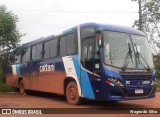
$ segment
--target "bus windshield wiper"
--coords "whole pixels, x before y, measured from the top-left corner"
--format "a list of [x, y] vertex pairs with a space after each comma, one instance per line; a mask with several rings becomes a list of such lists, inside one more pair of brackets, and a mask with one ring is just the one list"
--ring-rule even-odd
[[[147, 62], [144, 58], [141, 53], [138, 52], [137, 45], [134, 43], [136, 53], [136, 57], [138, 61], [138, 63], [143, 65], [144, 69], [145, 67], [147, 71], [150, 71], [151, 70]], [[140, 61], [140, 57], [141, 57], [143, 61], [144, 61], [147, 66], [147, 67]]]
[[131, 60], [133, 63], [132, 56], [132, 52], [131, 47], [129, 42], [128, 44], [128, 51], [123, 64], [122, 71], [125, 71], [129, 63], [129, 55]]

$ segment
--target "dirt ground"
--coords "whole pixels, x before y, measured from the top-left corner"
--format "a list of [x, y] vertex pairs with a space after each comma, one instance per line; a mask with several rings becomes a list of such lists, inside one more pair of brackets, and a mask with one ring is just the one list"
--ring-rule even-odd
[[[156, 110], [159, 114], [160, 112], [160, 92], [157, 92], [156, 97], [157, 98], [146, 99], [136, 100], [132, 100], [122, 101], [114, 103], [108, 102], [102, 102], [89, 100], [85, 100], [84, 104], [76, 106], [68, 104], [65, 97], [53, 94], [35, 92], [31, 92], [27, 95], [22, 95], [18, 93], [0, 93], [0, 112], [4, 109], [39, 109], [43, 111], [41, 112], [49, 112], [53, 113], [55, 117], [63, 116], [67, 117], [76, 116], [81, 117], [79, 116], [93, 117], [106, 116], [119, 117], [126, 116], [124, 117], [140, 116], [145, 117], [147, 116], [158, 117], [158, 114], [134, 114], [129, 114], [132, 109], [135, 113], [137, 113], [137, 111], [142, 111], [146, 110], [147, 112], [156, 113]], [[41, 115], [23, 115], [24, 116], [28, 117], [33, 116], [39, 116], [37, 117], [44, 116], [54, 116], [50, 114], [43, 114]], [[12, 115], [8, 115], [0, 114], [0, 117], [10, 116]], [[13, 117], [21, 117], [22, 115], [15, 115], [12, 114]], [[44, 110], [49, 108], [50, 110], [48, 111], [44, 111]], [[74, 112], [75, 113], [77, 114], [75, 116]], [[68, 112], [69, 114], [66, 113]]]

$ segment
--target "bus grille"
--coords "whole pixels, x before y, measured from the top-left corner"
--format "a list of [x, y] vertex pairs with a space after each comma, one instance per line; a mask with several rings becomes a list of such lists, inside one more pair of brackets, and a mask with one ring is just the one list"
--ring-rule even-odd
[[132, 75], [134, 76], [130, 75], [122, 75], [123, 79], [126, 80], [150, 80], [151, 79], [151, 75]]

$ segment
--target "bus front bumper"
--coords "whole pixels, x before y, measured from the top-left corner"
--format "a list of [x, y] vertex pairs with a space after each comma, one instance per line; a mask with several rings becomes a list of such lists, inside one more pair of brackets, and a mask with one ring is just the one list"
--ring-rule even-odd
[[[129, 87], [121, 88], [117, 86], [114, 87], [108, 86], [102, 90], [101, 94], [97, 94], [97, 96], [96, 96], [98, 100], [114, 101], [129, 100], [141, 99], [150, 98], [154, 98], [155, 96], [156, 89], [156, 85], [155, 84], [153, 85], [151, 87], [151, 85], [147, 87], [136, 87], [138, 88]], [[135, 94], [135, 90], [137, 89], [142, 89], [143, 91], [143, 93]], [[107, 91], [104, 91], [105, 90]]]

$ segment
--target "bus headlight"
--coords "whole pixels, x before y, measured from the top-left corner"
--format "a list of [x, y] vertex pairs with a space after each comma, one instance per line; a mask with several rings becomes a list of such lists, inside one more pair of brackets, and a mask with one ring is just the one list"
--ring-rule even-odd
[[150, 84], [150, 81], [148, 80], [144, 80], [146, 81], [142, 81], [142, 85], [146, 85]]
[[122, 81], [117, 80], [119, 79], [113, 78], [107, 78], [109, 81], [119, 86], [124, 87], [124, 85], [120, 82]]

